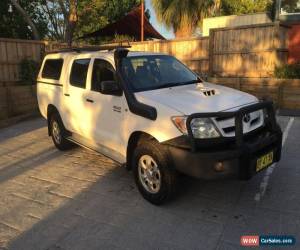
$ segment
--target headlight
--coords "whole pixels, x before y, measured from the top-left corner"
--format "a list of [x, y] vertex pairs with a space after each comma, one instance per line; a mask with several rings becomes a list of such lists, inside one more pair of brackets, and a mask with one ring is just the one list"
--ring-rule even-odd
[[219, 132], [218, 132], [213, 123], [209, 118], [194, 118], [191, 122], [191, 129], [194, 137], [200, 139], [216, 138], [221, 136], [220, 135]]
[[[220, 135], [213, 123], [209, 118], [196, 118], [191, 121], [191, 126], [192, 132], [194, 137], [200, 139], [215, 138], [220, 137]], [[188, 134], [186, 125], [187, 117], [185, 116], [177, 116], [171, 118], [174, 124], [182, 133], [186, 135]]]

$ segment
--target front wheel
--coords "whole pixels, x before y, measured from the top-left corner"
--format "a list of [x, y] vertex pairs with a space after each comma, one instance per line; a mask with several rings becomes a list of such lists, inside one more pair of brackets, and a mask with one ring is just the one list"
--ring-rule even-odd
[[176, 171], [171, 164], [167, 154], [160, 144], [154, 141], [147, 141], [138, 145], [134, 152], [133, 161], [133, 170], [135, 181], [140, 192], [144, 198], [155, 205], [159, 205], [165, 202], [171, 198], [174, 194], [176, 190], [177, 182], [177, 175]]

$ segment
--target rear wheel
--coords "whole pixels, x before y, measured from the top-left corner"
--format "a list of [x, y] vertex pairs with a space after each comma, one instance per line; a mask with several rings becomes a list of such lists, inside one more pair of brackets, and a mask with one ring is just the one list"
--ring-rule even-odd
[[176, 190], [177, 182], [177, 173], [170, 162], [167, 154], [164, 150], [160, 144], [154, 141], [145, 141], [137, 146], [134, 152], [133, 159], [133, 170], [135, 181], [140, 192], [144, 198], [155, 205], [159, 205], [167, 201], [172, 198]]
[[53, 114], [50, 119], [50, 127], [51, 135], [53, 142], [58, 149], [61, 150], [65, 150], [70, 149], [73, 145], [72, 143], [65, 138], [66, 134], [66, 130], [65, 130], [60, 117], [58, 114]]

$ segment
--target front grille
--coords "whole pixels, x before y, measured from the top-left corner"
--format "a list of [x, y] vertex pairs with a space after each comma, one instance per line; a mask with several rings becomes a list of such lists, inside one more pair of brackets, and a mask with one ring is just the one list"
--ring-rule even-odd
[[235, 131], [235, 126], [233, 126], [229, 127], [223, 128], [223, 131], [226, 133], [230, 133]]
[[[235, 120], [232, 116], [232, 118], [223, 118], [219, 117], [214, 119], [216, 125], [224, 137], [234, 137], [235, 135]], [[261, 110], [250, 113], [250, 117], [248, 121], [248, 119], [243, 120], [243, 130], [244, 134], [255, 130], [263, 125], [263, 114], [262, 110]]]
[[257, 124], [257, 122], [258, 124], [261, 118], [259, 117], [258, 117], [254, 119], [250, 122], [251, 126], [253, 126]]

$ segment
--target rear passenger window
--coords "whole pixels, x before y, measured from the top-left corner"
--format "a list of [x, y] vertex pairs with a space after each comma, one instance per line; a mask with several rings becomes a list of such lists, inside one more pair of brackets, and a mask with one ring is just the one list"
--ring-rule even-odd
[[63, 59], [47, 59], [44, 64], [43, 70], [42, 73], [42, 78], [57, 80], [61, 79], [60, 78], [61, 73], [63, 64]]
[[74, 60], [71, 71], [70, 79], [70, 83], [71, 85], [77, 87], [84, 88], [86, 87], [86, 83], [87, 75], [90, 59], [77, 59], [79, 60]]

